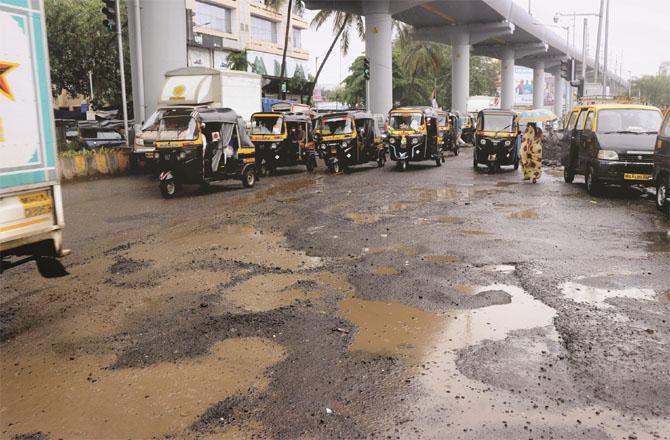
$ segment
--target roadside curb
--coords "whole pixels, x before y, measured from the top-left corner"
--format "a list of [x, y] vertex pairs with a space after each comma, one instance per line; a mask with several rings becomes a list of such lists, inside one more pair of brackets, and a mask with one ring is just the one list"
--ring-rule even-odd
[[129, 173], [129, 151], [120, 149], [118, 150], [90, 154], [66, 157], [59, 157], [59, 173], [61, 181], [65, 182], [70, 181], [83, 180], [91, 178], [124, 175]]

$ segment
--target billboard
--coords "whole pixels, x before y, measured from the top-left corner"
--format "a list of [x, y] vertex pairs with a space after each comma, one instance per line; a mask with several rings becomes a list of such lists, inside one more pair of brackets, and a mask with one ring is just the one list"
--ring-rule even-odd
[[[524, 106], [528, 107], [533, 106], [533, 71], [532, 69], [520, 66], [515, 66], [514, 78], [515, 90], [514, 88], [515, 106]], [[548, 73], [545, 73], [544, 82], [545, 80], [544, 97], [544, 106], [552, 106], [555, 100], [555, 90], [554, 79], [552, 75]]]

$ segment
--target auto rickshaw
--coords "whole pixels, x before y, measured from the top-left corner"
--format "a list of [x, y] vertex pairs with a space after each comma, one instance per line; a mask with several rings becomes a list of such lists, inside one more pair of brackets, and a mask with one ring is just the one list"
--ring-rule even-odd
[[466, 115], [460, 116], [462, 120], [461, 133], [461, 138], [464, 142], [469, 144], [473, 144], [474, 140], [474, 134], [476, 130], [476, 124], [473, 117], [471, 115], [465, 114]]
[[486, 164], [491, 172], [499, 170], [502, 165], [513, 165], [514, 169], [518, 169], [519, 159], [516, 148], [517, 138], [519, 134], [516, 114], [513, 110], [497, 109], [483, 109], [478, 114], [474, 138], [473, 167], [478, 169], [478, 164]]
[[326, 165], [332, 172], [337, 173], [341, 170], [346, 171], [349, 166], [376, 161], [379, 167], [383, 167], [387, 159], [380, 129], [375, 118], [369, 113], [354, 111], [327, 114], [322, 116], [319, 124], [320, 156], [324, 158]]
[[256, 154], [254, 146], [247, 134], [244, 121], [233, 110], [212, 108], [191, 110], [175, 108], [171, 109], [161, 116], [155, 145], [156, 149], [156, 157], [160, 174], [160, 190], [163, 198], [172, 198], [183, 184], [195, 184], [205, 188], [212, 182], [230, 179], [240, 180], [245, 188], [253, 187], [257, 181]]
[[438, 167], [446, 160], [439, 141], [438, 115], [435, 109], [428, 107], [399, 107], [391, 110], [389, 114], [389, 133], [387, 139], [391, 159], [397, 162], [399, 170], [405, 170], [410, 161], [417, 161], [434, 160]]
[[313, 138], [311, 117], [304, 113], [278, 113], [254, 113], [251, 118], [251, 139], [256, 147], [257, 161], [259, 172], [262, 176], [275, 173], [277, 167], [286, 167], [300, 165], [305, 165], [308, 172], [312, 172], [316, 167], [316, 161], [315, 142]]

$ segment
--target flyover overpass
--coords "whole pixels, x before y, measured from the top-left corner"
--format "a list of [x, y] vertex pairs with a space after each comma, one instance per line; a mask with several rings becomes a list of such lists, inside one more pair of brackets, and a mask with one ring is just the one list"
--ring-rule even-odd
[[[510, 0], [306, 0], [306, 8], [342, 11], [364, 16], [366, 27], [366, 55], [370, 60], [371, 67], [370, 96], [370, 110], [375, 113], [386, 113], [392, 106], [392, 20], [396, 19], [413, 27], [413, 37], [420, 40], [444, 43], [452, 45], [452, 108], [460, 112], [465, 112], [469, 91], [471, 53], [502, 59], [501, 106], [510, 109], [514, 103], [514, 66], [519, 65], [533, 68], [534, 74], [533, 106], [540, 107], [544, 104], [544, 70], [554, 73], [555, 89], [555, 114], [562, 114], [564, 82], [559, 73], [561, 60], [570, 56], [578, 62], [577, 72], [581, 71], [582, 53], [580, 49], [571, 50], [565, 38], [561, 38], [548, 27], [536, 21], [526, 10]], [[611, 83], [624, 84], [621, 79], [609, 73]], [[595, 68], [595, 60], [589, 59], [587, 63], [587, 72]]]

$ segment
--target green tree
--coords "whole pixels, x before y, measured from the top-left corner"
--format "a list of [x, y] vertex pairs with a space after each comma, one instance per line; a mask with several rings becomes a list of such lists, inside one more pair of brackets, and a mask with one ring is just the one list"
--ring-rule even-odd
[[[53, 95], [57, 96], [64, 90], [72, 97], [80, 95], [90, 98], [88, 75], [89, 71], [93, 74], [94, 103], [98, 106], [106, 105], [120, 106], [121, 98], [116, 34], [109, 32], [103, 25], [102, 3], [98, 0], [45, 0], [45, 8]], [[132, 95], [131, 91], [130, 60], [126, 25], [124, 28], [124, 54], [127, 90], [129, 100]], [[122, 23], [127, 23], [126, 0], [121, 0]]]
[[242, 71], [247, 71], [249, 66], [247, 55], [247, 49], [237, 52], [231, 52], [227, 57], [227, 61], [228, 65], [231, 70]]
[[631, 92], [634, 97], [640, 95], [644, 100], [644, 101], [656, 106], [663, 108], [670, 106], [670, 77], [658, 75], [654, 76], [647, 75], [635, 80], [634, 79], [631, 85]]
[[497, 86], [501, 65], [499, 60], [481, 56], [472, 56], [471, 62], [470, 94], [473, 96], [481, 95], [488, 96], [494, 96], [498, 93]]

